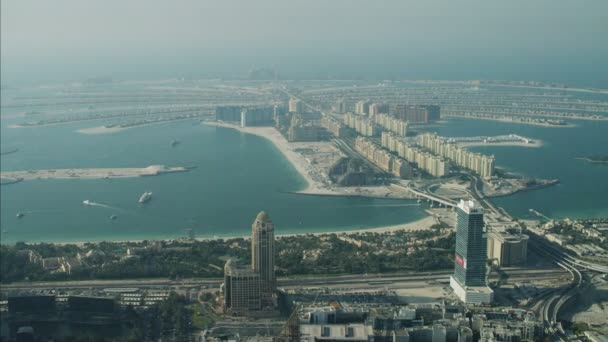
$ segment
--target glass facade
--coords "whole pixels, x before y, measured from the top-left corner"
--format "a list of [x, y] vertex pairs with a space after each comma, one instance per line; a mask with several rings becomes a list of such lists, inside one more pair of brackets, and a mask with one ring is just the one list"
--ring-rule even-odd
[[457, 209], [455, 269], [454, 274], [454, 278], [463, 286], [486, 286], [486, 273], [487, 237], [484, 231], [483, 210], [479, 205], [475, 206], [474, 202], [470, 201], [461, 201]]

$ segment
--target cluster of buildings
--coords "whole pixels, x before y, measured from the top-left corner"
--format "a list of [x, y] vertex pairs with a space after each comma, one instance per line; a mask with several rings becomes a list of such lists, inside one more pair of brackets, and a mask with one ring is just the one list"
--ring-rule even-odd
[[419, 169], [422, 170], [435, 177], [441, 177], [446, 176], [449, 172], [449, 163], [446, 159], [424, 151], [417, 147], [409, 144], [394, 133], [382, 132], [381, 139], [381, 146], [396, 154], [400, 157], [411, 163], [416, 164]]
[[411, 124], [427, 124], [436, 121], [440, 120], [440, 106], [436, 105], [415, 105], [399, 104], [394, 106], [392, 110], [392, 114], [394, 117], [404, 121], [407, 121]]
[[63, 273], [70, 275], [72, 273], [82, 269], [88, 267], [90, 263], [96, 263], [98, 259], [103, 257], [103, 252], [94, 250], [90, 250], [85, 253], [79, 253], [74, 257], [51, 257], [43, 258], [38, 252], [28, 249], [26, 250], [18, 250], [16, 256], [27, 263], [41, 265], [44, 271], [50, 274]]
[[371, 103], [370, 100], [360, 100], [362, 101], [358, 101], [355, 105], [355, 113], [361, 115], [368, 115], [369, 113]]
[[375, 123], [374, 120], [366, 116], [353, 113], [346, 113], [344, 116], [344, 124], [354, 130], [359, 134], [363, 136], [369, 137], [376, 136], [379, 132], [378, 128]]
[[412, 176], [412, 168], [404, 159], [394, 156], [387, 150], [367, 138], [359, 136], [355, 141], [355, 150], [358, 152], [371, 162], [384, 171], [392, 174], [400, 178], [408, 178]]
[[254, 126], [272, 126], [274, 123], [276, 107], [274, 106], [256, 106], [252, 107], [240, 106], [217, 106], [215, 112], [215, 119], [218, 121], [237, 123], [243, 127]]
[[324, 131], [323, 128], [318, 125], [314, 122], [310, 120], [305, 119], [301, 113], [290, 113], [286, 116], [291, 118], [287, 132], [286, 137], [289, 142], [301, 142], [318, 141], [323, 135]]
[[579, 256], [591, 257], [608, 262], [608, 222], [604, 219], [598, 219], [597, 222], [587, 222], [580, 220], [565, 219], [560, 221], [552, 220], [542, 225], [536, 227], [528, 225], [527, 229], [536, 235], [541, 236], [551, 242], [567, 249]]
[[0, 331], [0, 341], [44, 341], [51, 340], [50, 335], [59, 340], [70, 340], [90, 334], [100, 334], [110, 339], [118, 338], [127, 322], [122, 311], [113, 298], [107, 298], [84, 296], [28, 295], [20, 295], [16, 296], [9, 296], [6, 301], [6, 312], [2, 312], [2, 327]]
[[406, 137], [409, 125], [407, 121], [402, 120], [383, 113], [380, 113], [373, 116], [373, 119], [376, 124], [381, 127], [386, 131], [392, 132], [402, 137]]
[[346, 308], [336, 303], [327, 306], [303, 307], [298, 310], [297, 334], [300, 341], [374, 341], [407, 342], [411, 341], [432, 342], [471, 342], [475, 340], [484, 341], [534, 341], [543, 336], [543, 326], [531, 312], [516, 309], [470, 312], [462, 305], [445, 303], [412, 304], [405, 306], [388, 306], [381, 304], [370, 304], [358, 306], [350, 305]]
[[332, 117], [327, 115], [326, 115], [321, 118], [321, 126], [326, 129], [329, 133], [338, 138], [344, 137], [348, 135], [348, 130], [345, 125], [341, 123]]
[[439, 156], [449, 159], [462, 168], [468, 169], [476, 173], [485, 178], [489, 178], [495, 175], [495, 160], [494, 156], [488, 156], [477, 153], [471, 152], [463, 148], [448, 142], [443, 138], [431, 133], [425, 133], [420, 136], [419, 145], [424, 148]]
[[368, 100], [361, 100], [356, 103], [355, 108], [355, 113], [361, 115], [368, 115], [372, 117], [382, 113], [387, 114], [389, 113], [389, 105], [384, 103], [372, 103]]
[[240, 264], [233, 260], [227, 260], [224, 269], [224, 281], [222, 285], [223, 305], [225, 312], [237, 315], [254, 315], [271, 310], [275, 307], [274, 293], [276, 292], [275, 257], [274, 225], [267, 214], [262, 211], [257, 216], [252, 226], [252, 235], [251, 244], [252, 250], [251, 265]]
[[408, 122], [391, 116], [387, 114], [381, 113], [371, 116], [367, 116], [354, 113], [346, 113], [344, 116], [344, 124], [354, 130], [361, 135], [369, 137], [378, 135], [380, 132], [387, 131], [392, 132], [402, 137], [407, 136], [408, 126], [409, 126]]

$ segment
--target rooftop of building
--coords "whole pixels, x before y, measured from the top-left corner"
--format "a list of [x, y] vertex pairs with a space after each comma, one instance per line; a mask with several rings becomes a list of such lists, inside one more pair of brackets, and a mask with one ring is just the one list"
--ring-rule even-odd
[[264, 211], [261, 211], [257, 214], [256, 219], [256, 220], [264, 222], [270, 222], [270, 219], [268, 214]]
[[483, 214], [483, 207], [478, 203], [472, 199], [461, 199], [458, 205], [458, 208], [464, 211], [465, 213], [470, 214]]

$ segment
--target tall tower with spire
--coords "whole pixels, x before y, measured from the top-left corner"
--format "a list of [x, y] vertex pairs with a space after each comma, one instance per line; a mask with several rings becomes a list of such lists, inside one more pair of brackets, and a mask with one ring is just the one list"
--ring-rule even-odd
[[260, 289], [263, 305], [268, 306], [272, 305], [272, 296], [276, 289], [276, 281], [274, 269], [275, 263], [274, 225], [267, 214], [262, 210], [257, 216], [252, 226], [252, 270], [260, 275]]

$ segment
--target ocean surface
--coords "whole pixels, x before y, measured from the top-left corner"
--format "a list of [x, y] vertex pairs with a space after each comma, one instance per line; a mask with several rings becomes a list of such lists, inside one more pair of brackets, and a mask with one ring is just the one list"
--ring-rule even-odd
[[576, 158], [597, 155], [608, 155], [608, 121], [569, 120], [577, 126], [573, 128], [557, 128], [461, 118], [450, 118], [447, 123], [428, 127], [424, 130], [436, 132], [442, 136], [456, 137], [461, 136], [489, 136], [509, 134], [516, 134], [543, 141], [543, 146], [538, 148], [506, 146], [486, 146], [468, 147], [472, 151], [495, 155], [497, 167], [528, 177], [534, 177], [548, 179], [559, 179], [560, 183], [554, 186], [514, 194], [510, 196], [492, 199], [493, 203], [506, 209], [510, 214], [520, 218], [537, 218], [528, 210], [533, 209], [552, 218], [587, 218], [608, 217], [608, 165], [585, 162]]
[[[0, 227], [2, 244], [22, 241], [41, 242], [175, 238], [187, 236], [185, 229], [193, 229], [197, 237], [248, 235], [255, 215], [262, 210], [267, 211], [275, 223], [278, 234], [346, 230], [391, 225], [414, 221], [426, 216], [424, 207], [411, 200], [400, 200], [299, 195], [292, 192], [305, 188], [306, 183], [272, 143], [262, 138], [229, 129], [200, 125], [196, 120], [138, 127], [111, 134], [89, 135], [77, 133], [77, 129], [117, 122], [101, 120], [32, 128], [13, 129], [7, 126], [26, 120], [9, 115], [29, 110], [72, 109], [83, 106], [58, 105], [52, 108], [4, 108], [0, 128], [1, 150], [7, 151], [17, 148], [18, 152], [0, 156], [1, 171], [60, 168], [143, 167], [155, 164], [197, 167], [189, 172], [137, 178], [85, 180], [33, 180], [0, 187]], [[470, 149], [496, 156], [497, 166], [525, 176], [561, 180], [559, 185], [494, 199], [494, 203], [520, 218], [534, 218], [529, 208], [554, 218], [608, 217], [608, 165], [588, 163], [574, 158], [608, 154], [608, 121], [568, 120], [577, 126], [573, 128], [554, 128], [481, 120], [452, 118], [423, 129], [445, 136], [488, 136], [514, 133], [545, 142], [540, 148], [490, 146]], [[608, 96], [577, 92], [576, 98], [607, 101]], [[153, 191], [153, 199], [145, 205], [138, 204], [138, 199], [144, 191]], [[83, 199], [102, 204], [97, 206], [83, 206]], [[39, 89], [40, 96], [57, 90]], [[180, 140], [181, 144], [171, 148], [172, 139]], [[26, 213], [22, 219], [15, 217], [18, 212]]]
[[[17, 241], [75, 241], [176, 238], [187, 236], [185, 229], [192, 228], [197, 237], [249, 235], [253, 220], [259, 211], [266, 210], [274, 222], [277, 234], [355, 229], [410, 222], [425, 217], [424, 208], [410, 200], [400, 200], [300, 195], [289, 193], [305, 188], [306, 182], [272, 143], [262, 138], [229, 129], [201, 125], [194, 121], [139, 127], [112, 134], [87, 135], [74, 132], [79, 128], [100, 125], [100, 121], [32, 128], [9, 129], [7, 125], [21, 120], [2, 121], [2, 150], [18, 148], [19, 152], [2, 156], [2, 171], [55, 168], [140, 167], [156, 164], [197, 167], [189, 172], [137, 178], [86, 180], [35, 180], [0, 186], [2, 243], [13, 243]], [[153, 200], [141, 206], [137, 200], [144, 191], [153, 191]], [[83, 206], [82, 200], [97, 202], [102, 206]], [[171, 139], [180, 139], [181, 144], [171, 148]], [[26, 213], [22, 219], [15, 216], [18, 212]], [[110, 215], [118, 215], [117, 220], [111, 220]]]

